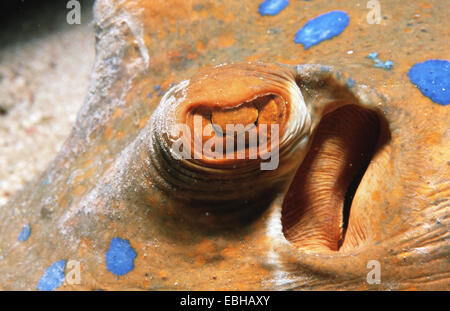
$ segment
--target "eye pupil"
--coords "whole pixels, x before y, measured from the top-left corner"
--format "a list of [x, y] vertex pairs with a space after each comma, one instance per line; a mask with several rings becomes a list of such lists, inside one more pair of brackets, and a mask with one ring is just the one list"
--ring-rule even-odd
[[255, 124], [258, 119], [258, 111], [256, 107], [251, 103], [247, 103], [235, 108], [222, 110], [216, 110], [212, 112], [211, 118], [211, 122], [216, 129], [219, 125], [223, 132], [225, 132], [227, 124], [234, 125], [243, 124], [241, 125], [246, 126], [249, 124]]

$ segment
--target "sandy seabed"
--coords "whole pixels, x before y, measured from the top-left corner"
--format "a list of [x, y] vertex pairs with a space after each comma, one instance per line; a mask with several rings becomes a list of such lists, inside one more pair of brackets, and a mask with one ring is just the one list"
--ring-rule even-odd
[[[23, 28], [18, 26], [17, 33], [9, 33], [0, 40], [0, 208], [5, 205], [9, 198], [37, 175], [44, 170], [57, 153], [70, 132], [85, 97], [95, 56], [95, 41], [92, 23], [92, 7], [86, 4], [82, 9], [82, 23], [78, 25], [70, 25], [65, 22], [64, 8], [57, 8], [57, 17], [53, 9], [42, 13], [47, 16], [41, 16], [23, 21], [37, 34], [31, 36], [23, 33]], [[53, 23], [51, 32], [46, 28], [46, 23]], [[58, 22], [55, 27], [55, 18]]]

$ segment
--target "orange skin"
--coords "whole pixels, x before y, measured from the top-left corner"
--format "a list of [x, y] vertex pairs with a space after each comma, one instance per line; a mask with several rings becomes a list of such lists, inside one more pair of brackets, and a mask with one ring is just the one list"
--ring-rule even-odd
[[[450, 115], [448, 107], [435, 104], [410, 83], [406, 74], [414, 63], [450, 55], [450, 47], [434, 36], [448, 37], [450, 28], [445, 1], [410, 3], [391, 1], [382, 3], [382, 12], [387, 16], [379, 25], [366, 23], [367, 9], [350, 1], [307, 2], [294, 0], [276, 17], [261, 17], [257, 11], [258, 1], [232, 1], [138, 0], [131, 1], [98, 0], [95, 6], [95, 23], [98, 27], [97, 58], [89, 94], [72, 132], [58, 155], [46, 171], [0, 210], [0, 289], [34, 289], [45, 268], [61, 259], [81, 261], [81, 284], [61, 284], [57, 290], [126, 289], [157, 290], [161, 289], [230, 290], [308, 289], [313, 290], [448, 290], [450, 282], [449, 241], [450, 154], [448, 122]], [[389, 137], [378, 147], [358, 187], [352, 203], [345, 240], [339, 246], [339, 227], [329, 230], [322, 218], [310, 214], [297, 229], [310, 228], [315, 244], [289, 232], [283, 205], [288, 185], [273, 197], [262, 201], [256, 213], [244, 219], [196, 211], [194, 206], [172, 200], [170, 195], [154, 186], [155, 180], [147, 176], [149, 150], [134, 142], [137, 137], [148, 130], [149, 119], [161, 99], [153, 89], [156, 84], [167, 90], [170, 84], [188, 79], [207, 67], [226, 63], [260, 61], [293, 65], [315, 63], [331, 66], [333, 70], [375, 90], [383, 99], [373, 104], [385, 123]], [[307, 50], [293, 42], [294, 34], [307, 20], [332, 9], [344, 10], [350, 15], [350, 24], [342, 34]], [[322, 170], [315, 160], [320, 158], [326, 164], [350, 154], [343, 152], [347, 134], [345, 130], [333, 139], [322, 138], [325, 152], [315, 154], [298, 173], [334, 180], [336, 171]], [[132, 271], [119, 277], [108, 271], [105, 262], [105, 254], [113, 237], [127, 238], [137, 254]], [[396, 64], [390, 72], [375, 68], [365, 56], [375, 51]], [[369, 260], [378, 260], [381, 266], [381, 284], [369, 284], [366, 280]], [[27, 223], [31, 224], [31, 235], [25, 242], [17, 242], [20, 229]], [[230, 95], [241, 96], [247, 85], [240, 83], [229, 88]], [[317, 199], [312, 182], [298, 183], [312, 194], [308, 198]], [[334, 231], [330, 244], [323, 243], [322, 236]], [[215, 220], [222, 218], [233, 225], [220, 227]], [[429, 32], [421, 33], [417, 24], [420, 20]], [[338, 185], [324, 192], [342, 191]], [[325, 127], [337, 132], [329, 122]], [[315, 118], [316, 129], [321, 118]], [[417, 26], [405, 26], [411, 21]]]

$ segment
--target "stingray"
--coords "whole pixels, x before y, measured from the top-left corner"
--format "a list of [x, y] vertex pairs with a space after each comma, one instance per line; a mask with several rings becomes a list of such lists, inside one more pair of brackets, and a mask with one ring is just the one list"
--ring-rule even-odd
[[[258, 2], [226, 1], [127, 1], [99, 0], [95, 5], [96, 58], [88, 93], [69, 137], [49, 167], [0, 210], [0, 289], [81, 290], [99, 289], [132, 290], [257, 290], [316, 289], [385, 290], [448, 289], [450, 277], [449, 248], [449, 208], [450, 186], [449, 110], [426, 97], [407, 77], [408, 69], [417, 62], [449, 54], [448, 47], [435, 40], [400, 34], [388, 19], [386, 28], [363, 22], [368, 10], [339, 2], [339, 7], [348, 17], [340, 31], [305, 47], [293, 40], [297, 31], [311, 19], [334, 9], [334, 3], [295, 2], [268, 16], [258, 13]], [[434, 30], [448, 24], [444, 4], [434, 3], [431, 26]], [[381, 57], [394, 59], [394, 67], [377, 68], [365, 57], [377, 49]], [[389, 3], [382, 8], [402, 20], [414, 13], [414, 4], [399, 8]], [[223, 146], [241, 137], [242, 141], [227, 159]], [[229, 134], [223, 131], [227, 125], [249, 124]], [[195, 134], [196, 120], [200, 120], [200, 134]], [[251, 141], [251, 133], [262, 140]], [[195, 141], [201, 142], [202, 149], [196, 148]]]

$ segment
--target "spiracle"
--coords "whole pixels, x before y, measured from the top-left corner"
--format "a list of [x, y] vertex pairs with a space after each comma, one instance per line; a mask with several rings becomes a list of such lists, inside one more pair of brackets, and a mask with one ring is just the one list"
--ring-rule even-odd
[[166, 93], [151, 119], [151, 151], [152, 163], [156, 169], [158, 186], [176, 198], [198, 202], [204, 202], [220, 206], [237, 206], [259, 200], [266, 190], [276, 188], [286, 182], [289, 174], [303, 156], [310, 135], [311, 119], [301, 92], [295, 81], [295, 70], [286, 66], [257, 63], [236, 64], [222, 65], [198, 74], [191, 79], [181, 82]]

